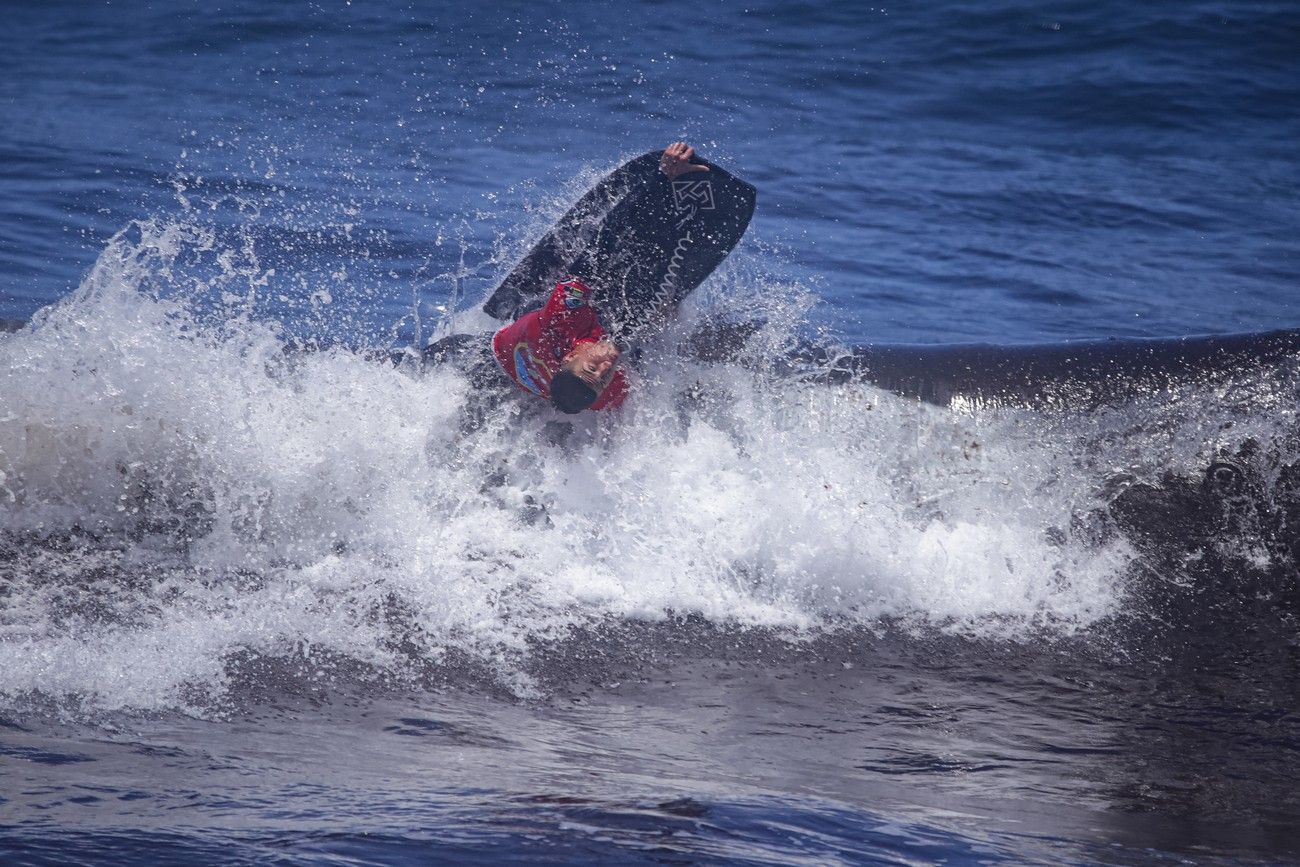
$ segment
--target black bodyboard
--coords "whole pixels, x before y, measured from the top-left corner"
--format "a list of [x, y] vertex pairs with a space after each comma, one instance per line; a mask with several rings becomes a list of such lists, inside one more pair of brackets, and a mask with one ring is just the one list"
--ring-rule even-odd
[[589, 283], [606, 329], [622, 340], [641, 338], [717, 268], [746, 232], [756, 201], [756, 188], [713, 163], [697, 158], [693, 162], [709, 166], [709, 172], [692, 172], [670, 182], [658, 169], [661, 151], [651, 151], [620, 166], [583, 195], [513, 269], [482, 307], [489, 315], [506, 321], [542, 306], [555, 282], [573, 275]]

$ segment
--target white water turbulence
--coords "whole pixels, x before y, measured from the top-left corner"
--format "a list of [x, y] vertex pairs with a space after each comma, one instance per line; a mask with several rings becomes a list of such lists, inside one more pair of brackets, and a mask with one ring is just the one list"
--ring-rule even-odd
[[[274, 323], [251, 319], [244, 302], [261, 284], [251, 249], [224, 249], [211, 232], [191, 224], [151, 221], [134, 225], [113, 239], [80, 289], [18, 332], [0, 336], [0, 691], [12, 702], [38, 697], [101, 710], [174, 708], [203, 713], [219, 706], [248, 659], [286, 659], [400, 679], [457, 664], [473, 664], [519, 695], [534, 689], [523, 664], [533, 647], [562, 640], [575, 627], [686, 617], [728, 627], [770, 629], [793, 640], [817, 631], [892, 623], [1012, 638], [1083, 630], [1117, 610], [1131, 553], [1125, 542], [1074, 535], [1070, 518], [1093, 505], [1094, 490], [1069, 453], [1028, 413], [961, 415], [899, 399], [865, 386], [814, 386], [775, 379], [734, 363], [700, 367], [675, 358], [671, 334], [646, 354], [634, 381], [635, 397], [621, 413], [563, 417], [527, 396], [508, 400], [476, 428], [465, 423], [467, 380], [453, 369], [412, 372], [355, 349], [300, 351]], [[796, 331], [777, 310], [750, 353], [776, 352]], [[736, 294], [796, 296], [764, 287], [737, 287]]]

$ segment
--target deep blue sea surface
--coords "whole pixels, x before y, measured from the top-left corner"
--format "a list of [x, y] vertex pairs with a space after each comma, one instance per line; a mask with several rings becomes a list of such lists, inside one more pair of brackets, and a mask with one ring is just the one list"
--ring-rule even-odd
[[543, 407], [509, 404], [472, 430], [461, 424], [469, 383], [454, 370], [415, 375], [376, 357], [490, 323], [475, 308], [559, 214], [597, 178], [630, 157], [681, 138], [759, 188], [758, 212], [741, 246], [682, 309], [683, 328], [717, 315], [763, 319], [762, 345], [1058, 341], [1300, 328], [1300, 12], [1292, 2], [975, 2], [521, 3], [11, 2], [0, 4], [0, 396], [0, 859], [7, 863], [1281, 863], [1300, 859], [1300, 640], [1296, 629], [1300, 462], [1295, 365], [1269, 364], [1090, 410], [930, 407], [860, 384], [809, 387], [729, 364], [694, 366], [650, 349], [626, 412], [565, 423]]

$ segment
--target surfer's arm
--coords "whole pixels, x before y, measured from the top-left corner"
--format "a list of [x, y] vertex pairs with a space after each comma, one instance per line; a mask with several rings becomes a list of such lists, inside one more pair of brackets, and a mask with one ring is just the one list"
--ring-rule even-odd
[[590, 306], [590, 289], [582, 282], [574, 277], [556, 284], [541, 312], [541, 323], [543, 327], [551, 327], [555, 325], [566, 326], [572, 324], [574, 320], [593, 313]]
[[578, 342], [596, 341], [604, 338], [604, 333], [590, 299], [591, 290], [578, 279], [571, 279], [557, 283], [540, 314], [540, 324], [550, 344], [566, 351]]

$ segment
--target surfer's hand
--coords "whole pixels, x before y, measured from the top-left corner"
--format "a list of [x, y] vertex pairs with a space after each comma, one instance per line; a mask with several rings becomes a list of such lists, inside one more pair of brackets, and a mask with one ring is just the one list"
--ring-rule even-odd
[[695, 153], [694, 148], [684, 142], [676, 142], [668, 146], [662, 154], [659, 167], [661, 172], [671, 180], [674, 180], [681, 175], [694, 172], [709, 172], [708, 166], [695, 164], [689, 162]]

